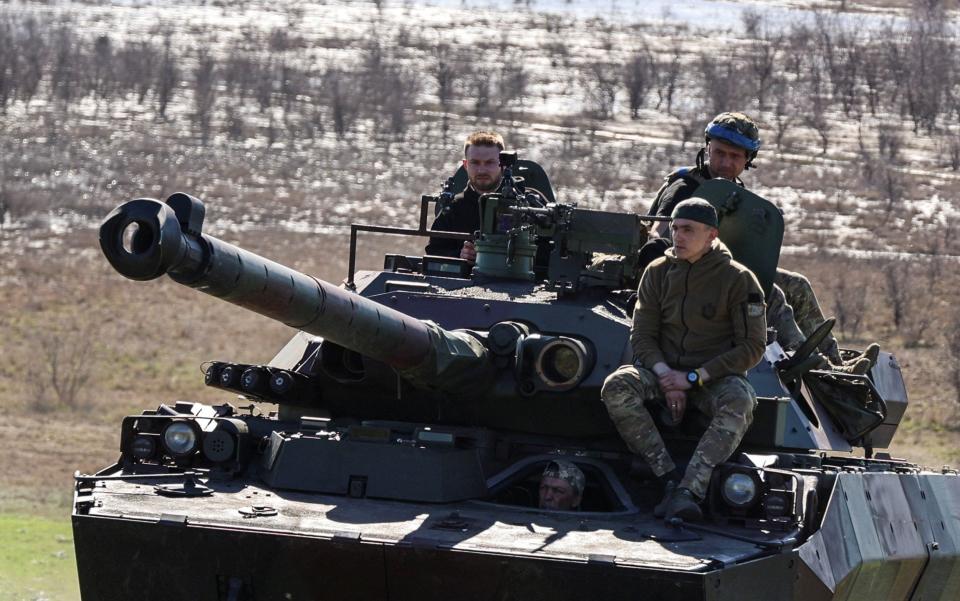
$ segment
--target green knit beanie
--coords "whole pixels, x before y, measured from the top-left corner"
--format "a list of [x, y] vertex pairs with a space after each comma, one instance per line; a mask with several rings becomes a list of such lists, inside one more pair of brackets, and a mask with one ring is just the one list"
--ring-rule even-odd
[[718, 227], [718, 217], [715, 208], [707, 201], [697, 198], [691, 198], [677, 204], [672, 213], [671, 218], [676, 219], [680, 218], [695, 221], [716, 228]]

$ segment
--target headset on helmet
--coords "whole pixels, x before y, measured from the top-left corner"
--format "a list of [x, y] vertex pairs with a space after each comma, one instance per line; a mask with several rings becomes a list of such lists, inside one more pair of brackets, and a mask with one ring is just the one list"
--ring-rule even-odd
[[754, 121], [742, 113], [730, 112], [718, 114], [706, 127], [704, 133], [706, 142], [709, 142], [712, 138], [716, 138], [746, 150], [748, 154], [747, 167], [752, 166], [752, 161], [756, 156], [761, 145], [758, 128]]

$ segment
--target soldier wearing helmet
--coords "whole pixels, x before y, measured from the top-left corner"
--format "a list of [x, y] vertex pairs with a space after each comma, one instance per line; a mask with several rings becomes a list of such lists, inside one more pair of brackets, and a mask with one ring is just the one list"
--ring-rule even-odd
[[[698, 153], [694, 167], [684, 167], [671, 172], [666, 179], [649, 211], [650, 215], [670, 216], [678, 203], [691, 197], [702, 182], [714, 178], [726, 179], [744, 185], [739, 176], [746, 170], [751, 168], [761, 146], [758, 127], [755, 122], [741, 112], [727, 112], [717, 115], [704, 129], [705, 146]], [[657, 231], [662, 237], [669, 238], [668, 226], [664, 225]]]
[[[745, 186], [739, 175], [751, 168], [761, 146], [758, 126], [752, 119], [740, 112], [725, 112], [718, 115], [706, 125], [704, 132], [705, 146], [698, 152], [695, 166], [680, 168], [668, 174], [648, 213], [652, 215], [669, 216], [678, 203], [692, 197], [699, 185], [708, 179], [717, 178], [726, 179]], [[768, 314], [767, 322], [776, 327], [784, 347], [790, 349], [798, 347], [797, 336], [786, 336], [787, 331], [796, 332], [797, 325], [804, 336], [809, 336], [825, 319], [809, 280], [801, 274], [778, 268], [775, 280], [774, 298], [785, 297], [785, 302], [771, 302], [770, 307], [783, 307], [774, 315]], [[863, 355], [846, 362], [842, 360], [836, 339], [829, 335], [821, 344], [819, 348], [836, 370], [865, 374], [875, 363], [879, 347], [872, 343]], [[667, 222], [661, 222], [656, 231], [664, 239], [661, 247], [665, 249], [670, 238]]]

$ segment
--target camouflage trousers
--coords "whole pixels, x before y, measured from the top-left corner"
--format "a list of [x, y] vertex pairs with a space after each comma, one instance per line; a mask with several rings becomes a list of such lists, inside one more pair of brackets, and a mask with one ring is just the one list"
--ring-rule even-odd
[[[738, 376], [728, 376], [709, 381], [704, 387], [687, 391], [688, 407], [693, 406], [712, 418], [708, 428], [700, 440], [682, 479], [680, 486], [688, 489], [701, 499], [705, 498], [711, 475], [715, 467], [732, 455], [752, 422], [754, 409], [757, 403], [755, 391], [745, 378]], [[629, 365], [621, 367], [605, 379], [601, 393], [601, 397], [613, 422], [630, 450], [644, 458], [658, 477], [672, 471], [676, 466], [666, 449], [662, 438], [647, 407], [648, 403], [665, 409], [666, 405], [655, 374], [649, 370]]]
[[[825, 319], [817, 298], [808, 279], [801, 274], [778, 268], [775, 277], [775, 284], [783, 290], [787, 301], [793, 310], [795, 321], [805, 337], [809, 337]], [[836, 339], [831, 334], [820, 344], [819, 349], [834, 364], [842, 364]]]
[[785, 350], [795, 351], [804, 342], [805, 337], [796, 323], [793, 309], [787, 302], [783, 290], [774, 283], [767, 301], [766, 320], [768, 327], [773, 327], [776, 331], [777, 335], [776, 339]]

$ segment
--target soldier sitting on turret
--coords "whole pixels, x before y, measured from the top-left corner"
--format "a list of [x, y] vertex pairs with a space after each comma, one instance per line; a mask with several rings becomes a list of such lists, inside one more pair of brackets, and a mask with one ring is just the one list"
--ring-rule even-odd
[[[439, 214], [431, 226], [431, 230], [455, 232], [474, 232], [480, 229], [480, 219], [479, 198], [481, 194], [493, 192], [499, 188], [503, 172], [500, 162], [500, 153], [504, 148], [504, 140], [499, 134], [489, 131], [478, 131], [469, 135], [465, 141], [463, 165], [468, 177], [468, 187], [455, 197], [448, 210]], [[457, 257], [472, 262], [476, 260], [476, 251], [473, 242], [431, 237], [424, 254], [431, 255]]]
[[[651, 215], [669, 216], [678, 202], [692, 197], [701, 183], [712, 178], [723, 178], [745, 186], [739, 175], [752, 167], [760, 147], [759, 130], [755, 122], [741, 112], [725, 112], [716, 116], [704, 129], [705, 147], [698, 152], [695, 166], [680, 168], [668, 174], [649, 211]], [[792, 315], [803, 336], [810, 336], [825, 319], [819, 303], [808, 279], [801, 274], [778, 268], [775, 281], [791, 310]], [[863, 354], [847, 361], [842, 361], [836, 339], [828, 335], [819, 348], [836, 370], [862, 374], [866, 373], [876, 361], [880, 347], [872, 343]], [[661, 247], [666, 248], [670, 235], [667, 227], [659, 227], [656, 232], [667, 241]], [[778, 319], [779, 324], [786, 324], [788, 320]], [[786, 348], [791, 348], [790, 344], [782, 344]]]
[[543, 509], [562, 510], [570, 511], [579, 509], [585, 486], [585, 477], [582, 471], [572, 462], [561, 460], [550, 461], [542, 475], [539, 486], [539, 508]]
[[[623, 366], [607, 378], [600, 394], [610, 416], [628, 447], [647, 461], [654, 472], [664, 483], [666, 493], [654, 512], [657, 517], [679, 517], [689, 521], [703, 518], [699, 504], [705, 497], [712, 470], [735, 451], [751, 423], [757, 395], [744, 375], [763, 357], [766, 333], [764, 295], [756, 277], [749, 269], [733, 260], [718, 236], [718, 216], [712, 205], [697, 198], [678, 203], [672, 213], [673, 246], [650, 264], [641, 278], [630, 336], [635, 364]], [[713, 418], [693, 455], [682, 479], [645, 404], [655, 402], [669, 410], [670, 422], [679, 423], [689, 403]]]

